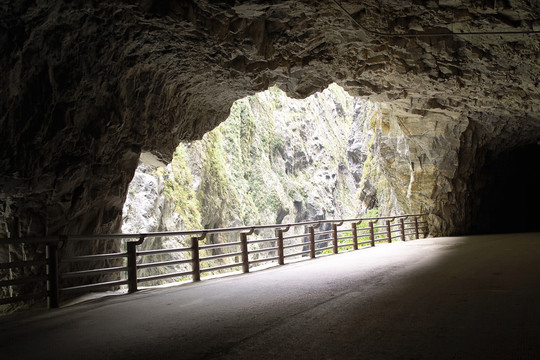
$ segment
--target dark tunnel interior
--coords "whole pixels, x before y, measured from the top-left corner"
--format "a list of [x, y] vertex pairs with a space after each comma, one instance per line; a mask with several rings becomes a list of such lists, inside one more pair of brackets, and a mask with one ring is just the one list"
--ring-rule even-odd
[[476, 220], [472, 225], [472, 233], [479, 234], [532, 232], [540, 231], [540, 144], [535, 143], [513, 149], [488, 158], [482, 175], [485, 179], [485, 185], [480, 194], [480, 203]]

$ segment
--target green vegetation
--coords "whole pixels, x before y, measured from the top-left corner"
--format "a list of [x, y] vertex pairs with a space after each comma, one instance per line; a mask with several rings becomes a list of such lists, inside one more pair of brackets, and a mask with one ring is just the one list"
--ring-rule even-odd
[[175, 212], [179, 214], [184, 220], [186, 230], [201, 228], [201, 222], [200, 204], [192, 187], [193, 180], [190, 167], [188, 166], [187, 159], [188, 156], [185, 144], [180, 144], [176, 150], [171, 164], [172, 172], [172, 177], [161, 168], [157, 170], [164, 179], [164, 195], [175, 201]]
[[[357, 190], [350, 174], [347, 150], [350, 133], [358, 103], [337, 85], [330, 85], [323, 95], [311, 97], [303, 101], [289, 99], [282, 91], [276, 88], [236, 101], [231, 108], [229, 118], [215, 129], [204, 136], [202, 140], [191, 144], [181, 144], [176, 151], [172, 166], [172, 176], [163, 172], [166, 196], [176, 201], [175, 211], [185, 220], [186, 228], [219, 227], [301, 221], [319, 214], [332, 218], [357, 216]], [[379, 176], [376, 166], [369, 157], [365, 164], [361, 187], [367, 180]], [[372, 103], [367, 103], [361, 112], [370, 127], [377, 119], [378, 115]]]

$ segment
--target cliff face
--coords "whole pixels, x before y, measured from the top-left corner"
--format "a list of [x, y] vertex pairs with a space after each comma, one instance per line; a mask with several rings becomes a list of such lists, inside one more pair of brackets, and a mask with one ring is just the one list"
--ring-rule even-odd
[[455, 112], [441, 109], [430, 110], [421, 116], [404, 112], [398, 107], [386, 105], [382, 110], [382, 115], [377, 122], [373, 143], [373, 150], [375, 167], [380, 169], [382, 179], [389, 183], [397, 198], [397, 202], [406, 213], [414, 212], [420, 210], [430, 213], [430, 223], [435, 233], [445, 233], [449, 231], [448, 222], [449, 218], [440, 215], [444, 208], [453, 205], [449, 196], [453, 191], [452, 180], [456, 178], [459, 162], [459, 154], [462, 136], [467, 128], [468, 121]]
[[[368, 209], [358, 198], [358, 187], [363, 177], [361, 173], [370, 148], [357, 144], [366, 140], [352, 129], [365, 127], [379, 111], [375, 104], [350, 96], [336, 84], [304, 100], [289, 99], [285, 93], [276, 88], [239, 100], [233, 104], [229, 118], [201, 140], [179, 145], [170, 164], [165, 168], [153, 167], [140, 163], [129, 189], [124, 209], [123, 233], [186, 229], [213, 228], [256, 224], [290, 223], [313, 219], [353, 217]], [[377, 205], [377, 196], [370, 206]]]
[[[148, 152], [168, 163], [179, 142], [197, 139], [226, 119], [234, 101], [276, 85], [292, 97], [305, 98], [335, 81], [351, 94], [382, 102], [387, 115], [372, 129], [380, 141], [380, 156], [371, 160], [380, 165], [401, 204], [418, 203], [434, 214], [429, 223], [433, 234], [450, 234], [469, 230], [479, 203], [473, 196], [486, 182], [482, 173], [486, 161], [517, 147], [533, 145], [540, 139], [540, 75], [538, 34], [524, 33], [538, 30], [539, 3], [522, 0], [489, 2], [464, 1], [337, 1], [186, 1], [30, 2], [21, 0], [0, 4], [0, 68], [0, 127], [5, 135], [0, 152], [0, 232], [1, 236], [107, 232], [119, 231], [122, 207], [141, 152]], [[68, 244], [65, 253], [85, 251], [79, 244]]]

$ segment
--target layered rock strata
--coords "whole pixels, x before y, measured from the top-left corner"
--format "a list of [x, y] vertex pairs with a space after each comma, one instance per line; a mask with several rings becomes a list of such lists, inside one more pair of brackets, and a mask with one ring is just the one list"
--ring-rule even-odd
[[[468, 230], [475, 177], [486, 155], [537, 142], [540, 137], [539, 58], [538, 33], [523, 33], [538, 30], [539, 3], [522, 0], [480, 3], [471, 1], [336, 1], [191, 1], [87, 2], [38, 2], [16, 1], [0, 5], [1, 49], [0, 125], [4, 138], [0, 153], [0, 200], [1, 236], [118, 232], [122, 206], [141, 151], [149, 152], [167, 163], [179, 141], [197, 139], [225, 119], [234, 100], [276, 85], [293, 97], [305, 97], [336, 81], [351, 94], [386, 103], [389, 115], [377, 131], [388, 147], [380, 149], [382, 166], [396, 166], [397, 171], [385, 170], [391, 185], [407, 207], [407, 202], [417, 202], [433, 215], [429, 223], [433, 234], [450, 234]], [[80, 251], [79, 245], [71, 244], [65, 252]], [[417, 140], [428, 133], [430, 140]], [[404, 151], [417, 151], [413, 157]]]

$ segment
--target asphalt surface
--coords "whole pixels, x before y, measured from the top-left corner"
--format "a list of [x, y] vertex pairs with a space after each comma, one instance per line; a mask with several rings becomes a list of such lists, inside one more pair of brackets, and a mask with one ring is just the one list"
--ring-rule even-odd
[[0, 355], [4, 359], [347, 359], [540, 359], [540, 233], [423, 239], [404, 243], [400, 242], [286, 265], [252, 273], [179, 286], [99, 299], [51, 311], [14, 314], [0, 318]]

